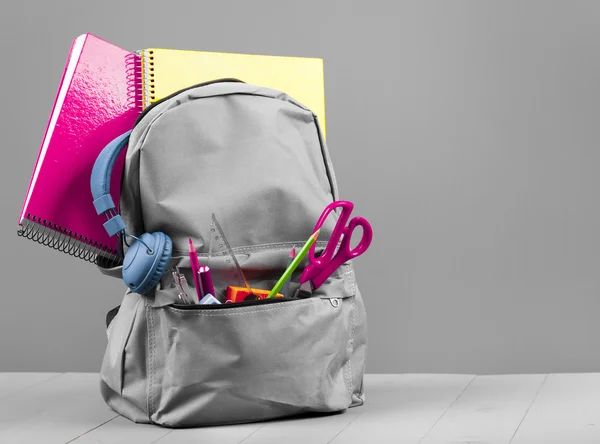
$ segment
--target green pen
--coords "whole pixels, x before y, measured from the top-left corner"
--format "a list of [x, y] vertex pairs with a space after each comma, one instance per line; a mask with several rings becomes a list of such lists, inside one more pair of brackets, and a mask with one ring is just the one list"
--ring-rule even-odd
[[285, 284], [286, 281], [291, 278], [292, 274], [308, 253], [312, 246], [316, 241], [320, 231], [319, 229], [314, 233], [313, 233], [307, 241], [291, 263], [284, 272], [273, 288], [268, 295], [267, 298], [274, 298], [279, 292]]

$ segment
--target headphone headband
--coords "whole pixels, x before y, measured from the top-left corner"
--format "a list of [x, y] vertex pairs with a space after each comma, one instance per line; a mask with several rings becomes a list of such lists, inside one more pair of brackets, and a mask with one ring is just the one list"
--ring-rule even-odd
[[128, 144], [131, 131], [129, 131], [112, 140], [101, 152], [95, 162], [92, 171], [90, 182], [92, 195], [94, 200], [94, 206], [98, 215], [100, 215], [110, 210], [115, 210], [115, 205], [110, 194], [110, 182], [112, 173], [116, 160], [121, 152]]
[[[129, 131], [112, 140], [101, 152], [95, 162], [92, 171], [90, 183], [94, 206], [98, 215], [100, 215], [115, 209], [115, 205], [110, 193], [110, 182], [112, 173], [116, 160], [121, 152], [128, 144], [131, 131]], [[104, 227], [108, 234], [112, 236], [126, 229], [125, 223], [120, 215], [115, 215], [112, 212], [108, 221], [104, 223]]]

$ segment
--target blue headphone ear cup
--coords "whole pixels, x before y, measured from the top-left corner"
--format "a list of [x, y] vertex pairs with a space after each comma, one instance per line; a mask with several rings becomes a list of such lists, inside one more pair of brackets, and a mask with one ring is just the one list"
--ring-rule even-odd
[[157, 232], [152, 234], [157, 237], [158, 242], [160, 245], [156, 252], [158, 256], [154, 266], [149, 273], [147, 285], [141, 290], [141, 294], [145, 294], [155, 287], [163, 276], [170, 261], [172, 256], [172, 242], [170, 237], [161, 232]]
[[[160, 232], [155, 233], [144, 233], [140, 238], [141, 242], [137, 240], [133, 242], [126, 253], [122, 272], [123, 278], [127, 286], [133, 291], [141, 294], [145, 294], [155, 287], [162, 277], [171, 258], [172, 252], [172, 241], [168, 236]], [[152, 250], [152, 254], [148, 254], [148, 249], [146, 245]]]

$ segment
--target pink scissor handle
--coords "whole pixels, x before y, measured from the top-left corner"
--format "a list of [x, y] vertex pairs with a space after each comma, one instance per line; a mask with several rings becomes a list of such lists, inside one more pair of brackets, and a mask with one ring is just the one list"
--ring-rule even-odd
[[[356, 257], [362, 254], [367, 250], [371, 243], [373, 234], [371, 225], [366, 219], [357, 216], [350, 220], [349, 224], [344, 231], [344, 237], [342, 240], [338, 254], [345, 256], [345, 260], [342, 263], [348, 260]], [[361, 239], [354, 249], [350, 249], [351, 239], [354, 231], [357, 226], [361, 227], [363, 231]]]
[[[320, 256], [316, 258], [315, 253], [316, 244], [312, 246], [309, 252], [309, 264], [300, 276], [301, 283], [311, 280], [315, 288], [319, 287], [340, 265], [348, 260], [363, 254], [369, 246], [372, 240], [372, 228], [366, 219], [359, 217], [353, 218], [348, 225], [346, 225], [354, 207], [354, 203], [347, 201], [335, 201], [326, 207], [318, 221], [315, 227], [315, 231], [322, 227], [330, 213], [339, 207], [342, 209], [341, 213], [328, 243]], [[357, 226], [362, 227], [363, 232], [362, 237], [359, 243], [354, 249], [350, 250], [350, 244], [353, 232]], [[336, 254], [338, 243], [340, 243], [340, 247]]]
[[319, 257], [315, 258], [315, 252], [316, 242], [311, 248], [309, 252], [309, 259], [311, 263], [317, 266], [327, 263], [332, 259], [338, 243], [346, 231], [346, 224], [354, 207], [354, 203], [347, 201], [334, 201], [326, 207], [317, 222], [313, 231], [314, 232], [318, 229], [322, 228], [330, 213], [335, 211], [338, 207], [342, 209], [340, 216], [336, 224], [329, 240], [325, 248]]
[[[341, 242], [340, 247], [337, 253], [330, 261], [317, 267], [318, 273], [310, 279], [315, 289], [321, 286], [343, 263], [364, 253], [369, 246], [372, 240], [372, 227], [363, 217], [356, 217], [351, 219], [349, 225], [344, 230], [344, 236]], [[357, 226], [361, 226], [363, 230], [362, 238], [359, 243], [354, 249], [350, 249], [350, 245], [353, 232]]]

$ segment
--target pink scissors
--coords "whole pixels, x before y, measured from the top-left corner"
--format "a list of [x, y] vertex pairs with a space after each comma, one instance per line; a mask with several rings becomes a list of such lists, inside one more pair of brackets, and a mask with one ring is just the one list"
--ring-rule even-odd
[[[325, 208], [318, 221], [313, 232], [322, 227], [330, 213], [340, 206], [342, 210], [329, 241], [320, 256], [315, 257], [315, 243], [310, 249], [308, 255], [309, 264], [304, 270], [299, 279], [300, 284], [311, 280], [313, 289], [318, 288], [341, 264], [362, 254], [368, 249], [372, 240], [372, 228], [368, 221], [361, 217], [355, 217], [350, 220], [348, 225], [346, 225], [354, 208], [354, 204], [349, 201], [334, 201]], [[353, 231], [358, 226], [362, 227], [362, 237], [355, 249], [349, 249]], [[339, 249], [336, 254], [337, 243], [340, 243]]]

